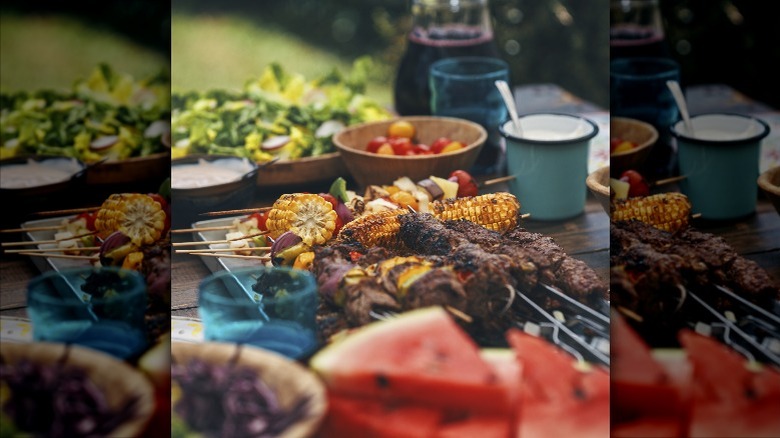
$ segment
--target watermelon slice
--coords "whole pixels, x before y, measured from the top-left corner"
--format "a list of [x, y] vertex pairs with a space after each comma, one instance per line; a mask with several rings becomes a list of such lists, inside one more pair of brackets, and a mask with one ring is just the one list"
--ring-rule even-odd
[[407, 312], [388, 320], [376, 322], [359, 328], [345, 337], [327, 346], [311, 358], [310, 366], [324, 381], [329, 390], [338, 395], [372, 398], [384, 401], [404, 401], [437, 407], [466, 409], [470, 412], [507, 413], [511, 411], [509, 392], [492, 369], [481, 357], [477, 345], [452, 319], [442, 307], [428, 307]]
[[679, 338], [693, 365], [693, 409], [690, 431], [691, 436], [700, 437], [720, 437], [727, 436], [750, 437], [780, 437], [780, 373], [776, 370], [765, 366], [750, 370], [746, 359], [728, 347], [713, 339], [686, 329], [679, 332]]
[[604, 369], [592, 367], [586, 371], [579, 370], [573, 358], [547, 341], [524, 333], [517, 329], [510, 329], [507, 333], [507, 340], [516, 353], [522, 367], [522, 382], [523, 388], [519, 410], [520, 419], [517, 434], [521, 437], [532, 437], [559, 438], [578, 437], [585, 438], [608, 437], [610, 432], [609, 420], [610, 416], [609, 393], [610, 387], [609, 375]]
[[654, 359], [648, 346], [628, 324], [619, 313], [613, 312], [611, 316], [611, 348], [612, 412], [613, 436], [636, 436], [632, 433], [626, 434], [627, 428], [622, 428], [623, 432], [617, 432], [617, 425], [639, 421], [643, 428], [662, 425], [664, 429], [671, 428], [670, 424], [677, 424], [677, 430], [669, 436], [681, 436], [687, 428], [688, 409], [684, 402], [685, 396], [661, 364]]
[[437, 433], [442, 416], [441, 412], [435, 409], [412, 405], [399, 405], [387, 404], [373, 400], [343, 397], [329, 394], [328, 401], [328, 414], [318, 434], [318, 438], [431, 438]]
[[468, 437], [491, 438], [512, 438], [513, 423], [505, 416], [487, 415], [476, 415], [457, 421], [451, 422], [447, 422], [441, 425], [433, 437], [438, 438], [463, 438]]

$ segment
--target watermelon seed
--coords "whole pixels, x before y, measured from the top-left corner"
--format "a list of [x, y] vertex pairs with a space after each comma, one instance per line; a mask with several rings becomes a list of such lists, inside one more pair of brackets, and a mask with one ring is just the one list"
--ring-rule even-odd
[[376, 381], [377, 385], [381, 388], [387, 388], [391, 385], [387, 377], [383, 374], [378, 374], [376, 377]]

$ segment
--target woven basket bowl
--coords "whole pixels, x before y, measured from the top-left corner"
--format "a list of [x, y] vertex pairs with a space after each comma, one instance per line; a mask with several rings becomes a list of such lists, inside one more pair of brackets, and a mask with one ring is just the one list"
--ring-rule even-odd
[[653, 126], [648, 123], [633, 119], [628, 118], [612, 117], [610, 120], [610, 138], [619, 138], [630, 141], [638, 145], [631, 150], [610, 155], [610, 166], [612, 174], [618, 176], [623, 172], [630, 169], [638, 170], [645, 162], [649, 156], [659, 136], [658, 132]]
[[[362, 124], [347, 128], [334, 136], [333, 141], [340, 152], [347, 169], [358, 184], [362, 187], [373, 185], [389, 184], [403, 175], [416, 181], [433, 176], [445, 178], [453, 171], [459, 169], [468, 170], [474, 163], [487, 137], [487, 131], [478, 124], [464, 119], [429, 116], [410, 116], [385, 121]], [[369, 141], [378, 136], [385, 136], [389, 125], [398, 120], [406, 120], [413, 124], [416, 130], [415, 142], [430, 145], [439, 137], [445, 137], [464, 143], [466, 147], [452, 153], [415, 156], [396, 156], [375, 154], [365, 150]]]

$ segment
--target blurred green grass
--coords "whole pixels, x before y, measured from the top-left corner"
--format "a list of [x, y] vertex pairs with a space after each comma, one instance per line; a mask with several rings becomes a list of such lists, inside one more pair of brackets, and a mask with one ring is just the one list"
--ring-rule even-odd
[[69, 89], [75, 80], [87, 77], [99, 62], [106, 62], [119, 72], [127, 73], [138, 79], [153, 75], [170, 66], [167, 56], [136, 43], [107, 29], [92, 27], [76, 19], [54, 15], [17, 15], [4, 12], [0, 18], [0, 51], [2, 58], [0, 64], [0, 90], [7, 92], [23, 90], [54, 89]]
[[[195, 15], [174, 13], [172, 17], [171, 58], [172, 92], [202, 91], [215, 89], [241, 89], [247, 80], [258, 78], [266, 66], [272, 62], [277, 62], [288, 71], [299, 73], [310, 80], [331, 71], [334, 67], [345, 73], [350, 70], [353, 60], [343, 58], [314, 46], [277, 26], [254, 18], [251, 21], [235, 15]], [[368, 83], [366, 93], [381, 103], [387, 105], [391, 104], [392, 84], [373, 81]]]

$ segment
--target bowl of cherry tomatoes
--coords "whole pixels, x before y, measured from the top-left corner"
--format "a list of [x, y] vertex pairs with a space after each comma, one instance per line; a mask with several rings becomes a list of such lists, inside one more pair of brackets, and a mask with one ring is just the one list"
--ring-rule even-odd
[[650, 124], [636, 119], [617, 117], [611, 117], [610, 122], [610, 167], [613, 175], [620, 175], [624, 170], [642, 168], [659, 136], [658, 131]]
[[333, 137], [334, 143], [340, 152], [345, 166], [357, 183], [361, 186], [388, 184], [402, 175], [416, 181], [434, 175], [447, 175], [458, 169], [468, 169], [473, 165], [487, 137], [487, 131], [478, 124], [464, 119], [430, 116], [410, 116], [352, 126], [341, 131]]

